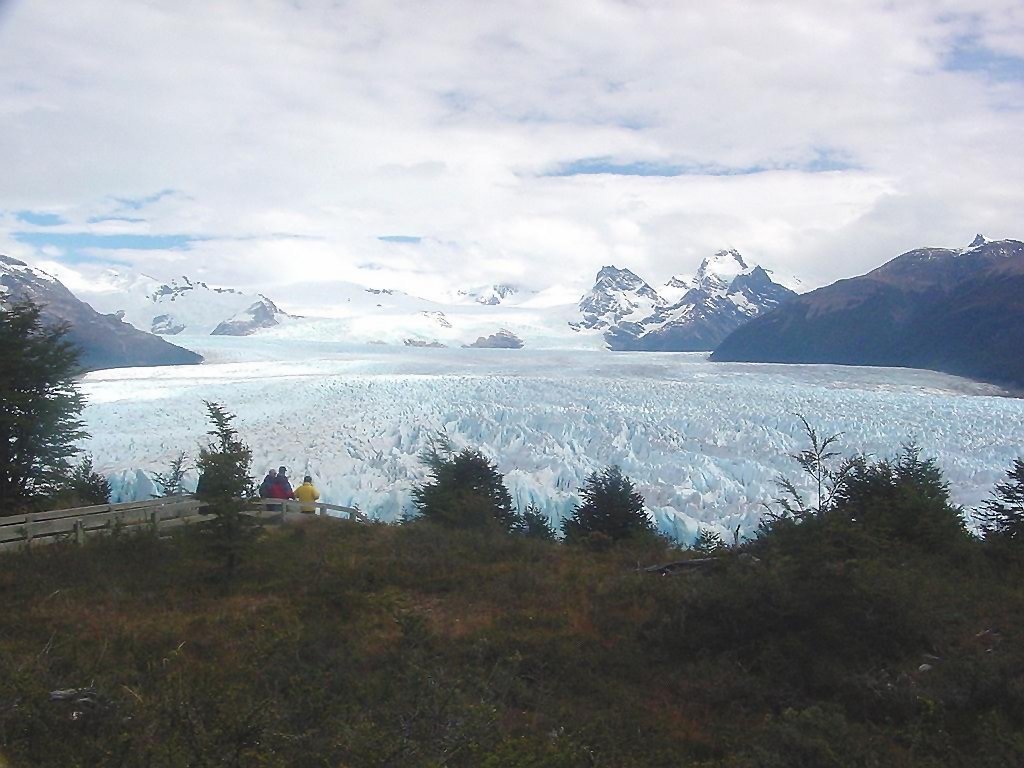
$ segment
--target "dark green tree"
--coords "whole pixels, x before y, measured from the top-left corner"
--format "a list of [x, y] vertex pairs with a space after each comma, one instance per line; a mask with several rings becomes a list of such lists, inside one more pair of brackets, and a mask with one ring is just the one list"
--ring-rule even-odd
[[692, 547], [693, 551], [705, 555], [714, 555], [719, 553], [728, 549], [722, 537], [718, 532], [711, 529], [702, 527], [698, 536]]
[[983, 510], [980, 515], [986, 540], [999, 540], [1012, 542], [1016, 544], [1024, 544], [1024, 459], [1017, 458], [1006, 474], [1007, 480], [996, 485], [991, 498], [983, 503]]
[[71, 471], [65, 492], [78, 503], [89, 505], [100, 505], [109, 503], [111, 490], [108, 480], [94, 470], [93, 457], [87, 454], [81, 460]]
[[239, 437], [233, 425], [234, 417], [219, 403], [204, 401], [212, 427], [208, 433], [212, 439], [206, 446], [200, 448], [197, 466], [200, 476], [195, 495], [207, 504], [206, 512], [214, 517], [203, 525], [216, 555], [222, 558], [229, 577], [234, 572], [245, 547], [255, 536], [259, 528], [258, 519], [244, 513], [247, 498], [252, 495], [253, 481], [250, 475], [251, 450]]
[[874, 540], [913, 546], [926, 551], [939, 551], [965, 543], [968, 537], [961, 509], [951, 503], [948, 486], [934, 458], [922, 459], [920, 446], [908, 442], [894, 459], [871, 462], [862, 459], [855, 462], [844, 485], [836, 499], [835, 514], [842, 523], [858, 526]]
[[503, 482], [503, 478], [494, 464], [477, 450], [467, 449], [455, 454], [446, 436], [441, 435], [431, 441], [423, 456], [433, 475], [433, 480], [413, 490], [413, 498], [420, 517], [449, 527], [468, 528], [482, 528], [495, 526], [507, 532], [519, 530], [523, 522], [513, 508], [511, 497]]
[[184, 491], [184, 476], [187, 469], [187, 454], [181, 450], [170, 463], [166, 472], [153, 473], [153, 481], [160, 489], [160, 494], [154, 494], [154, 498], [182, 495]]
[[644, 499], [628, 477], [624, 476], [618, 466], [611, 466], [601, 471], [593, 473], [587, 478], [583, 487], [579, 489], [582, 496], [582, 502], [576, 506], [572, 516], [564, 521], [562, 529], [568, 543], [581, 542], [593, 536], [604, 537], [613, 541], [655, 533], [655, 526], [644, 510]]
[[557, 534], [549, 519], [536, 505], [529, 504], [522, 515], [522, 532], [527, 538], [531, 538], [549, 541], [554, 541]]
[[75, 377], [79, 371], [78, 350], [65, 338], [69, 327], [60, 324], [51, 326], [42, 324], [40, 307], [26, 300], [0, 310], [0, 418], [0, 514], [13, 512], [33, 499], [52, 495], [66, 484], [71, 467], [69, 460], [77, 451], [75, 443], [86, 436], [80, 416], [85, 401], [76, 386]]

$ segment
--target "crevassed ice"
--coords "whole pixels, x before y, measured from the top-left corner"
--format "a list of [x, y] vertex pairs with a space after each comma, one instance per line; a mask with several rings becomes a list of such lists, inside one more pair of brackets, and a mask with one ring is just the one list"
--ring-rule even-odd
[[496, 460], [517, 505], [537, 504], [557, 522], [569, 515], [587, 474], [616, 463], [637, 483], [662, 531], [691, 539], [703, 524], [725, 533], [738, 525], [749, 533], [776, 492], [780, 473], [799, 480], [796, 463], [787, 455], [805, 446], [797, 413], [823, 433], [843, 432], [842, 448], [879, 457], [890, 455], [911, 438], [940, 463], [959, 503], [976, 506], [1024, 448], [1024, 401], [998, 396], [999, 389], [936, 373], [904, 369], [707, 363], [704, 355], [564, 351], [361, 348], [266, 339], [221, 339], [207, 336], [190, 344], [209, 358], [235, 361], [200, 366], [106, 371], [88, 375], [82, 385], [89, 402], [84, 415], [91, 438], [83, 444], [112, 483], [115, 501], [145, 498], [154, 492], [149, 474], [163, 469], [182, 448], [194, 457], [208, 429], [202, 400], [222, 401], [237, 417], [236, 426], [253, 450], [256, 479], [270, 466], [287, 465], [293, 477], [312, 474], [325, 502], [356, 506], [381, 519], [394, 520], [412, 511], [411, 490], [428, 476], [419, 456], [431, 434], [444, 429], [458, 447], [473, 446]]

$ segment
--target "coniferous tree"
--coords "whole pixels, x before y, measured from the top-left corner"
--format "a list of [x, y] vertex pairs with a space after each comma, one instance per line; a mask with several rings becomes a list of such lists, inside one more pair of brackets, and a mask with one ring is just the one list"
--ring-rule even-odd
[[93, 457], [87, 454], [81, 460], [79, 464], [75, 466], [70, 474], [65, 492], [69, 494], [76, 502], [88, 505], [100, 505], [110, 503], [111, 488], [108, 480], [94, 470]]
[[951, 503], [948, 486], [934, 458], [921, 459], [921, 448], [913, 443], [907, 443], [895, 459], [870, 462], [861, 459], [855, 462], [847, 480], [836, 500], [834, 514], [845, 523], [855, 523], [868, 534], [879, 541], [892, 541], [930, 551], [941, 550], [964, 543], [968, 536], [963, 520], [962, 510]]
[[522, 515], [522, 532], [527, 538], [531, 538], [549, 541], [554, 541], [556, 538], [556, 531], [547, 516], [543, 514], [537, 506], [529, 504]]
[[602, 471], [591, 473], [580, 490], [583, 500], [575, 509], [573, 515], [564, 521], [562, 529], [568, 542], [580, 542], [595, 534], [614, 541], [655, 532], [655, 526], [644, 510], [644, 500], [629, 478], [623, 475], [619, 466], [610, 466]]
[[171, 461], [166, 472], [153, 473], [153, 481], [160, 489], [160, 494], [154, 494], [154, 498], [165, 497], [180, 495], [184, 493], [184, 477], [187, 467], [187, 457], [185, 451], [180, 451], [176, 457]]
[[696, 552], [703, 555], [714, 555], [728, 548], [721, 536], [718, 532], [708, 528], [702, 527], [698, 536], [692, 548]]
[[991, 499], [984, 501], [981, 516], [986, 539], [1010, 541], [1018, 545], [1024, 543], [1024, 459], [1018, 458], [1006, 474], [1007, 480], [996, 485]]
[[434, 479], [413, 491], [414, 502], [421, 517], [451, 527], [469, 528], [498, 527], [507, 532], [514, 532], [522, 527], [522, 521], [513, 508], [511, 497], [496, 466], [477, 450], [466, 449], [455, 455], [448, 437], [441, 435], [431, 440], [423, 457], [434, 475]]
[[65, 337], [69, 328], [65, 325], [44, 326], [40, 308], [30, 301], [13, 303], [0, 313], [0, 400], [3, 404], [0, 414], [0, 514], [12, 512], [36, 497], [52, 495], [66, 484], [71, 467], [69, 460], [76, 452], [75, 443], [86, 436], [80, 416], [84, 401], [73, 379], [79, 370], [77, 349]]
[[252, 495], [253, 480], [249, 473], [251, 462], [251, 450], [239, 437], [232, 423], [235, 417], [220, 403], [204, 401], [212, 426], [208, 434], [213, 438], [208, 445], [200, 448], [197, 464], [200, 476], [195, 495], [207, 504], [206, 511], [214, 517], [203, 525], [209, 534], [214, 552], [223, 559], [228, 575], [233, 573], [239, 561], [242, 551], [258, 530], [258, 520], [243, 513], [246, 498]]

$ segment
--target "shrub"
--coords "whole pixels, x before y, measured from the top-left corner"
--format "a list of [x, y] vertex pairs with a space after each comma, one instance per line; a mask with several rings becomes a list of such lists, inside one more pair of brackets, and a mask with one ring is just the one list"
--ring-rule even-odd
[[187, 457], [185, 452], [181, 450], [171, 462], [165, 472], [153, 474], [153, 481], [161, 490], [159, 496], [166, 497], [184, 494], [183, 482], [187, 466]]
[[196, 495], [208, 504], [206, 511], [214, 517], [204, 525], [215, 554], [221, 557], [229, 575], [234, 572], [244, 547], [254, 536], [258, 528], [258, 520], [243, 514], [244, 498], [252, 494], [253, 481], [249, 473], [251, 461], [251, 450], [239, 437], [232, 424], [234, 417], [221, 404], [205, 401], [212, 427], [209, 433], [214, 439], [206, 446], [200, 449], [197, 464], [200, 474]]
[[562, 528], [567, 541], [578, 543], [592, 537], [605, 537], [613, 542], [632, 537], [655, 533], [655, 526], [644, 510], [644, 500], [629, 478], [623, 475], [619, 467], [613, 465], [599, 472], [594, 472], [588, 477], [580, 491], [584, 501], [577, 505], [572, 516], [565, 521]]
[[556, 540], [556, 530], [552, 525], [548, 517], [541, 512], [539, 508], [532, 504], [527, 507], [522, 516], [522, 529], [525, 536], [529, 538], [551, 541]]
[[986, 540], [1001, 540], [1020, 544], [1024, 543], [1024, 459], [1018, 458], [1007, 472], [1007, 480], [996, 485], [991, 498], [984, 503], [981, 515]]
[[447, 440], [442, 439], [431, 443], [423, 457], [433, 473], [433, 480], [414, 490], [413, 498], [420, 517], [446, 526], [460, 528], [480, 528], [496, 526], [507, 532], [517, 531], [523, 523], [512, 507], [512, 500], [495, 465], [477, 450], [467, 448], [454, 455]]
[[67, 492], [73, 496], [81, 503], [87, 505], [98, 505], [110, 503], [111, 486], [105, 477], [94, 471], [92, 455], [85, 455], [71, 473], [68, 481]]
[[693, 551], [705, 555], [713, 555], [725, 550], [728, 548], [721, 536], [717, 531], [702, 527], [700, 533], [692, 547]]
[[862, 460], [856, 462], [836, 502], [835, 513], [844, 523], [862, 526], [872, 538], [931, 551], [947, 550], [965, 542], [968, 536], [963, 521], [962, 510], [950, 503], [949, 489], [934, 459], [921, 460], [920, 447], [908, 442], [896, 458], [872, 463]]

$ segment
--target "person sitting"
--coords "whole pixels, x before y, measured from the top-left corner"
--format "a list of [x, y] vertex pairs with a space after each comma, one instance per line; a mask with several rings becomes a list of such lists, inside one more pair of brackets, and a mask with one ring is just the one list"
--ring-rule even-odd
[[317, 508], [312, 503], [319, 499], [320, 495], [318, 491], [313, 485], [311, 476], [306, 475], [303, 480], [303, 484], [296, 488], [294, 492], [295, 498], [302, 502], [301, 513], [314, 514]]
[[260, 484], [258, 492], [260, 498], [272, 498], [271, 491], [273, 485], [276, 480], [277, 470], [271, 467], [268, 471], [266, 476]]

